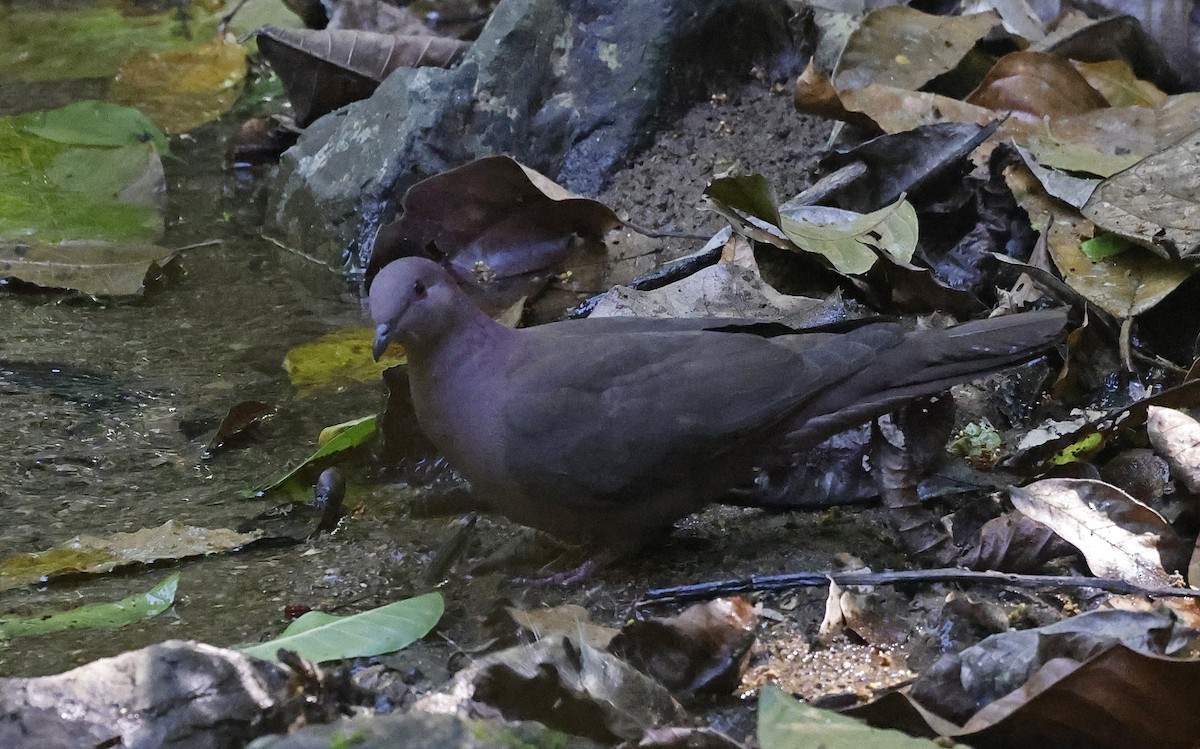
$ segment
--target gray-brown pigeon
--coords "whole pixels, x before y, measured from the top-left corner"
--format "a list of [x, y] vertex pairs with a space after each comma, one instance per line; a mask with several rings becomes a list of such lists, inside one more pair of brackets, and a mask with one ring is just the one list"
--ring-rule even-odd
[[908, 332], [893, 322], [871, 322], [839, 332], [802, 330], [744, 320], [614, 318], [572, 320], [513, 330], [496, 323], [475, 306], [440, 265], [422, 258], [402, 258], [383, 267], [370, 288], [370, 311], [377, 326], [374, 353], [377, 360], [393, 339], [406, 348], [413, 405], [421, 427], [484, 502], [512, 520], [569, 540], [596, 543], [620, 552], [641, 545], [686, 516], [749, 481], [764, 457], [802, 448], [890, 411], [902, 402], [1031, 359], [1059, 338], [1067, 316], [1058, 309], [969, 322], [949, 329]]

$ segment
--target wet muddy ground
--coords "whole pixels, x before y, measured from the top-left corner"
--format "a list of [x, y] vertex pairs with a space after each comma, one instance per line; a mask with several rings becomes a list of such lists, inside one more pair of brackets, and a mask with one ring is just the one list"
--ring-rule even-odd
[[[298, 396], [280, 364], [289, 348], [362, 321], [356, 290], [339, 275], [257, 237], [262, 182], [226, 171], [222, 154], [233, 123], [217, 123], [179, 144], [167, 166], [171, 192], [166, 247], [219, 238], [223, 243], [186, 252], [176, 273], [140, 301], [104, 304], [59, 294], [0, 294], [0, 514], [0, 542], [9, 553], [35, 551], [83, 534], [102, 535], [157, 525], [171, 518], [203, 527], [235, 527], [272, 503], [240, 496], [308, 454], [321, 427], [374, 412], [384, 396], [381, 384]], [[166, 638], [190, 638], [223, 645], [272, 637], [286, 625], [284, 607], [303, 606], [345, 615], [428, 590], [422, 571], [455, 527], [452, 519], [409, 520], [403, 512], [412, 490], [375, 481], [370, 465], [349, 467], [351, 515], [336, 532], [298, 545], [184, 561], [176, 607], [156, 620], [112, 632], [72, 631], [0, 645], [0, 675], [38, 676]], [[906, 564], [880, 511], [867, 509], [773, 515], [719, 507], [687, 520], [667, 543], [568, 589], [514, 585], [512, 569], [472, 577], [463, 573], [468, 561], [489, 555], [520, 533], [503, 519], [482, 519], [464, 559], [441, 585], [447, 613], [433, 636], [385, 662], [400, 668], [415, 692], [436, 688], [460, 659], [485, 642], [484, 620], [499, 604], [533, 608], [567, 602], [582, 604], [603, 624], [620, 624], [646, 588], [757, 574], [828, 569], [837, 553], [852, 551], [877, 570]], [[688, 111], [598, 197], [641, 225], [689, 231], [719, 229], [722, 220], [695, 207], [708, 178], [731, 169], [766, 174], [784, 199], [804, 187], [830, 126], [795, 115], [789, 94], [753, 80], [725, 87]], [[819, 589], [763, 597], [762, 648], [751, 677], [774, 678], [806, 696], [876, 686], [905, 677], [903, 651], [847, 643], [811, 653], [808, 644], [823, 614], [825, 591]], [[81, 577], [0, 594], [0, 613], [26, 613], [118, 598], [151, 588], [168, 570], [137, 568], [116, 574]], [[243, 399], [263, 400], [279, 409], [252, 445], [203, 462], [199, 456], [227, 408]], [[698, 248], [698, 242], [663, 240], [671, 256]]]

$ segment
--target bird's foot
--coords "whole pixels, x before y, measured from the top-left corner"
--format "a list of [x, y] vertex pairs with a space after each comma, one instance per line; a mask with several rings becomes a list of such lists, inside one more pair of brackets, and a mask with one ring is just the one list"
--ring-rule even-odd
[[486, 512], [490, 509], [485, 501], [475, 495], [468, 488], [456, 487], [446, 490], [435, 490], [429, 491], [413, 499], [408, 508], [409, 516], [413, 518], [430, 518], [463, 515], [469, 512], [478, 511]]
[[522, 577], [513, 579], [514, 583], [533, 586], [555, 586], [568, 587], [574, 585], [590, 578], [592, 574], [605, 567], [616, 559], [616, 554], [608, 550], [602, 550], [587, 559], [577, 567], [542, 577]]

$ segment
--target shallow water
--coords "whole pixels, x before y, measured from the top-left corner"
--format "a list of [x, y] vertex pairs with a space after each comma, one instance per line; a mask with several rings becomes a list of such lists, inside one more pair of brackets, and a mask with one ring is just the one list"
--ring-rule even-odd
[[[369, 385], [299, 397], [281, 365], [287, 349], [339, 328], [365, 324], [355, 289], [340, 274], [258, 238], [260, 180], [232, 174], [222, 163], [223, 141], [233, 125], [217, 124], [174, 146], [175, 158], [166, 160], [170, 195], [164, 246], [175, 247], [218, 238], [221, 243], [184, 252], [177, 272], [139, 301], [100, 303], [68, 293], [0, 293], [0, 518], [0, 545], [5, 554], [41, 550], [82, 534], [104, 535], [159, 525], [169, 519], [207, 528], [234, 527], [273, 502], [242, 499], [243, 490], [263, 483], [310, 452], [321, 427], [376, 411], [382, 388]], [[171, 613], [140, 626], [110, 632], [78, 631], [0, 644], [0, 675], [47, 673], [166, 637], [193, 637], [223, 644], [277, 631], [284, 603], [315, 604], [325, 589], [341, 595], [347, 583], [325, 553], [339, 542], [327, 541], [299, 548], [256, 551], [183, 562], [179, 603]], [[84, 576], [44, 587], [0, 593], [0, 616], [116, 599], [150, 588], [169, 571], [145, 568], [116, 574]], [[200, 456], [228, 407], [247, 399], [263, 400], [279, 409], [256, 443], [202, 462]], [[386, 498], [377, 504], [384, 515], [394, 508]]]

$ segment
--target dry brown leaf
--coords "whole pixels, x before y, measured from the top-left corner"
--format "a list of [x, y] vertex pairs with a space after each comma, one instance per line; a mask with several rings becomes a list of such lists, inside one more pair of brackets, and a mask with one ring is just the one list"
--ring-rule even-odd
[[1100, 481], [1085, 479], [1045, 479], [1022, 487], [1013, 487], [1010, 491], [1011, 502], [1021, 513], [1051, 528], [1083, 554], [1092, 573], [1100, 577], [1114, 578], [1146, 586], [1170, 586], [1169, 573], [1186, 567], [1186, 551], [1169, 523], [1156, 512], [1116, 487]]
[[1151, 405], [1148, 409], [1146, 429], [1152, 446], [1169, 464], [1172, 476], [1179, 480], [1193, 493], [1200, 493], [1200, 423], [1188, 415], [1175, 409]]
[[965, 100], [969, 103], [997, 111], [1010, 111], [1026, 113], [1040, 117], [1047, 116], [1058, 117], [1075, 115], [1108, 106], [1107, 102], [1068, 61], [1054, 55], [1032, 51], [1018, 51], [1006, 55], [996, 62], [983, 81]]
[[834, 80], [839, 89], [859, 88], [874, 83], [909, 89], [917, 89], [932, 79], [955, 68], [981, 38], [1000, 23], [1000, 18], [993, 12], [961, 16], [932, 15], [901, 5], [877, 9], [870, 13], [850, 36], [834, 74]]

